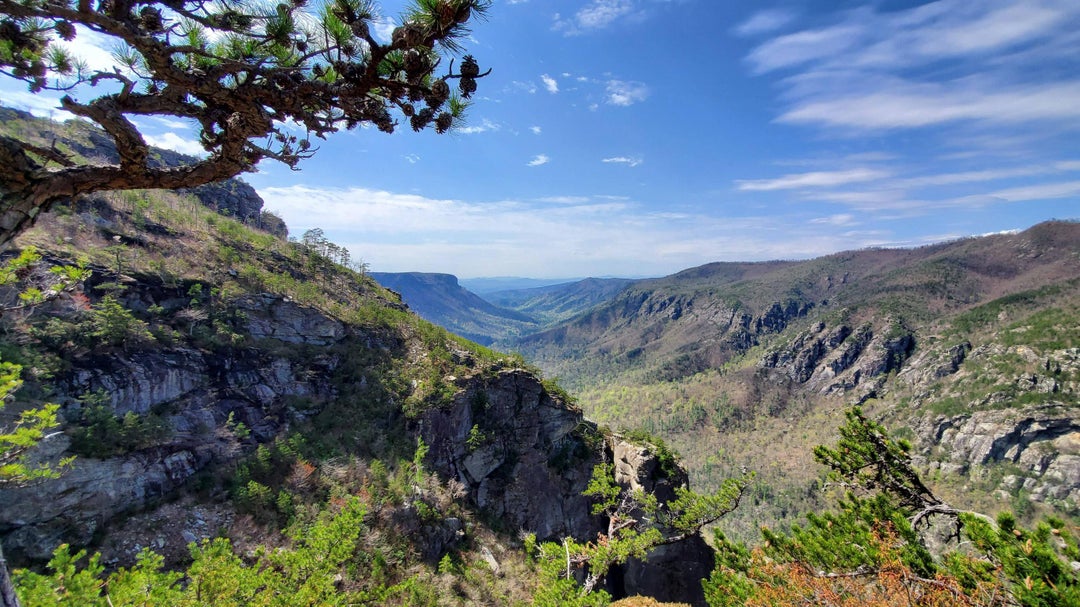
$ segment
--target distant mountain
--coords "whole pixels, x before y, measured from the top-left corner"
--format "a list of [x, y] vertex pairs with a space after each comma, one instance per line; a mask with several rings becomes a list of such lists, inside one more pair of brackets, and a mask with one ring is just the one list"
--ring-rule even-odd
[[787, 513], [816, 508], [819, 468], [805, 456], [813, 445], [830, 442], [845, 408], [858, 403], [913, 443], [917, 463], [941, 492], [975, 509], [1011, 508], [1028, 513], [1048, 510], [1078, 518], [1080, 512], [1080, 427], [1080, 223], [1057, 221], [1040, 224], [1020, 233], [971, 238], [919, 248], [850, 251], [805, 261], [709, 264], [663, 278], [633, 282], [605, 302], [554, 327], [507, 343], [578, 394], [581, 406], [592, 419], [616, 427], [640, 427], [660, 435], [683, 454], [697, 486], [712, 487], [744, 466], [758, 471], [759, 496], [729, 520], [730, 529], [753, 536], [761, 520], [783, 521]]
[[538, 320], [544, 325], [551, 325], [570, 318], [610, 299], [623, 289], [635, 281], [630, 279], [612, 278], [589, 278], [578, 281], [525, 289], [507, 290], [484, 294], [484, 299], [500, 307], [518, 311]]
[[571, 283], [580, 279], [574, 278], [540, 279], [520, 277], [480, 277], [459, 279], [461, 286], [479, 295], [484, 295], [501, 291], [514, 290], [519, 290]]
[[490, 345], [497, 338], [504, 338], [537, 330], [540, 325], [535, 319], [523, 313], [498, 307], [460, 286], [458, 279], [451, 274], [409, 272], [405, 273], [372, 272], [371, 276], [382, 285], [401, 294], [403, 301], [415, 312], [424, 319], [439, 325], [461, 336], [485, 345]]

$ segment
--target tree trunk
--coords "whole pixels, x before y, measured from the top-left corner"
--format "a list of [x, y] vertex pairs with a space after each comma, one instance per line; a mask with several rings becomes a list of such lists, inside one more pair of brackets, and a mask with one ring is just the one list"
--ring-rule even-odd
[[0, 546], [0, 607], [21, 607], [15, 592], [14, 586], [10, 577], [6, 561], [4, 557], [2, 546]]

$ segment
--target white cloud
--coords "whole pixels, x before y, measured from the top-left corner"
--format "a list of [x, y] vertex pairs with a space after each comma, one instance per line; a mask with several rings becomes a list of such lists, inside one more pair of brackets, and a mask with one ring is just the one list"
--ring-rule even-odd
[[385, 16], [379, 16], [372, 20], [374, 37], [381, 42], [385, 43], [391, 41], [393, 31], [396, 27], [396, 23], [392, 18]]
[[536, 135], [540, 135], [542, 132], [542, 127], [538, 126], [532, 126], [528, 128], [532, 133]]
[[[27, 91], [23, 83], [4, 78], [0, 80], [0, 93], [3, 99], [3, 105], [29, 112], [38, 117], [61, 121], [76, 118], [73, 114], [61, 109], [59, 99], [53, 93], [45, 92], [34, 94]], [[17, 87], [13, 91], [11, 87]]]
[[841, 95], [821, 95], [819, 99], [809, 99], [779, 117], [780, 122], [821, 124], [827, 126], [872, 129], [914, 128], [960, 121], [981, 121], [1012, 124], [1036, 121], [1080, 119], [1080, 81], [1037, 85], [1017, 85], [1012, 87], [992, 89], [988, 86], [972, 89], [962, 84], [940, 85], [909, 85], [906, 90], [871, 91]]
[[831, 22], [768, 38], [747, 54], [746, 61], [754, 73], [788, 72], [778, 82], [784, 92], [781, 98], [787, 107], [778, 116], [780, 122], [851, 130], [853, 135], [866, 130], [907, 129], [956, 124], [1006, 129], [1042, 121], [1045, 134], [1080, 128], [1080, 80], [1076, 76], [1075, 48], [1080, 41], [1080, 3], [1068, 0], [995, 0], [989, 3], [966, 0], [939, 0], [911, 8], [890, 11], [877, 4], [834, 13]]
[[471, 125], [455, 129], [455, 133], [468, 135], [488, 132], [492, 132], [501, 130], [501, 125], [485, 118], [478, 124], [471, 124]]
[[842, 25], [816, 30], [808, 30], [782, 36], [764, 43], [751, 52], [748, 59], [754, 66], [756, 72], [760, 73], [778, 69], [792, 67], [819, 59], [828, 58], [855, 47], [862, 35], [861, 27]]
[[826, 217], [816, 218], [810, 221], [811, 223], [818, 224], [823, 224], [837, 226], [849, 226], [856, 223], [854, 214], [836, 214]]
[[57, 41], [60, 45], [70, 52], [77, 60], [83, 62], [88, 69], [94, 71], [103, 71], [112, 72], [117, 63], [112, 54], [111, 50], [117, 43], [118, 39], [87, 29], [82, 26], [76, 26], [76, 36], [71, 42]]
[[634, 11], [634, 0], [593, 0], [576, 12], [573, 17], [564, 19], [556, 13], [555, 20], [555, 29], [560, 30], [569, 35], [581, 34], [584, 30], [605, 28], [617, 20], [630, 14]]
[[615, 80], [609, 80], [606, 85], [607, 103], [618, 106], [629, 106], [645, 100], [649, 95], [650, 91], [644, 83], [638, 82]]
[[[727, 217], [688, 212], [657, 213], [631, 201], [600, 196], [558, 196], [536, 201], [505, 200], [490, 202], [427, 198], [423, 196], [357, 188], [343, 189], [296, 186], [259, 189], [268, 207], [280, 212], [295, 234], [316, 226], [326, 229], [327, 236], [379, 271], [447, 271], [462, 276], [522, 275], [538, 277], [596, 275], [659, 276], [712, 260], [749, 260], [806, 258], [844, 249], [881, 243], [882, 234], [865, 235], [829, 234], [836, 226], [777, 220], [776, 216]], [[779, 239], [776, 235], [776, 225], [794, 226]]]
[[736, 33], [742, 36], [751, 36], [768, 33], [781, 28], [788, 24], [794, 19], [794, 15], [788, 11], [777, 9], [770, 9], [756, 12], [755, 14], [735, 28]]
[[545, 154], [540, 154], [533, 157], [534, 158], [527, 163], [527, 166], [533, 167], [540, 166], [550, 163], [550, 158]]
[[590, 201], [590, 197], [580, 196], [554, 196], [550, 197], [537, 198], [537, 201], [540, 202], [556, 204], [582, 204]]
[[767, 191], [797, 189], [812, 187], [832, 187], [854, 183], [859, 183], [879, 180], [891, 176], [888, 172], [876, 169], [861, 168], [839, 171], [823, 171], [784, 175], [780, 178], [765, 180], [736, 180], [737, 189], [741, 191]]
[[603, 163], [625, 164], [631, 167], [636, 167], [644, 162], [642, 158], [638, 157], [628, 157], [620, 156], [601, 159]]
[[1012, 202], [1053, 199], [1072, 197], [1080, 196], [1080, 181], [1070, 181], [1072, 182], [1049, 183], [999, 190], [989, 195]]
[[1043, 174], [1053, 171], [1053, 167], [1035, 166], [1018, 167], [999, 169], [994, 169], [925, 175], [898, 180], [897, 185], [908, 188], [976, 183]]
[[529, 94], [535, 94], [538, 90], [537, 86], [532, 82], [512, 81], [507, 90], [514, 91], [520, 91]]
[[206, 152], [200, 144], [194, 140], [184, 138], [172, 132], [168, 132], [160, 135], [144, 135], [144, 138], [149, 145], [156, 147], [167, 149], [194, 156], [205, 156]]
[[547, 74], [542, 74], [541, 79], [545, 88], [549, 93], [555, 94], [559, 92], [559, 88], [557, 80]]

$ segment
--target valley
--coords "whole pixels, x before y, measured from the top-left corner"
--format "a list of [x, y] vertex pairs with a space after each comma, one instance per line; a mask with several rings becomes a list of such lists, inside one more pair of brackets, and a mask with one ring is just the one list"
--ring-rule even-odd
[[617, 429], [640, 428], [663, 438], [682, 455], [696, 487], [712, 488], [745, 467], [759, 473], [750, 504], [724, 521], [726, 531], [751, 540], [761, 520], [792, 522], [804, 511], [820, 506], [820, 469], [807, 457], [813, 446], [829, 441], [844, 408], [861, 403], [899, 434], [914, 439], [922, 471], [957, 501], [988, 512], [1008, 507], [1025, 513], [1052, 512], [1075, 518], [1080, 512], [1080, 460], [1075, 449], [1080, 351], [1080, 224], [1051, 221], [1014, 234], [967, 239], [915, 249], [850, 251], [804, 262], [720, 263], [690, 269], [665, 278], [608, 283], [609, 290], [582, 289], [588, 281], [486, 296], [490, 302], [546, 320], [543, 331], [519, 336], [492, 335], [497, 348], [521, 353], [569, 388], [590, 418]]

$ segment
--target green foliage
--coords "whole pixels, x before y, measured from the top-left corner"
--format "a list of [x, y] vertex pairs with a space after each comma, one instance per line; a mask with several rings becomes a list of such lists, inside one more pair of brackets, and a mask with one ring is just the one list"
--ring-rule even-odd
[[[906, 596], [913, 604], [992, 606], [1015, 605], [1042, 607], [1080, 605], [1080, 576], [1068, 563], [1080, 556], [1075, 539], [1061, 520], [1047, 519], [1030, 532], [1019, 527], [1011, 514], [1001, 514], [995, 522], [979, 514], [956, 511], [927, 490], [911, 467], [905, 443], [890, 439], [884, 429], [856, 408], [850, 411], [836, 446], [816, 448], [814, 455], [851, 489], [831, 512], [806, 514], [807, 523], [786, 533], [763, 529], [764, 549], [752, 551], [717, 534], [718, 566], [705, 588], [710, 605], [784, 605], [811, 596], [857, 596], [866, 605], [894, 605], [889, 596]], [[930, 515], [950, 517], [955, 524], [957, 544], [945, 546], [937, 556], [931, 553], [917, 527]], [[864, 498], [853, 494], [855, 490], [868, 494]]]
[[847, 423], [839, 429], [840, 438], [835, 447], [817, 446], [814, 450], [814, 456], [817, 461], [829, 467], [833, 476], [843, 481], [871, 491], [879, 490], [897, 500], [899, 505], [914, 514], [920, 509], [940, 503], [913, 470], [909, 453], [912, 445], [905, 440], [892, 440], [884, 427], [868, 418], [858, 406], [846, 412]]
[[109, 294], [92, 307], [86, 334], [93, 344], [115, 347], [122, 346], [126, 349], [134, 345], [140, 345], [153, 342], [155, 337], [150, 333], [148, 324], [137, 318], [117, 300], [115, 295]]
[[[26, 457], [29, 451], [46, 437], [46, 432], [58, 425], [57, 415], [58, 405], [46, 404], [39, 408], [23, 410], [10, 427], [0, 428], [0, 487], [7, 485], [21, 485], [58, 476], [64, 468], [71, 464], [72, 458], [66, 458], [54, 466], [47, 463], [31, 463]], [[0, 361], [0, 410], [10, 396], [22, 386], [21, 374], [22, 366], [6, 361]]]
[[600, 590], [589, 592], [580, 586], [574, 576], [578, 566], [574, 562], [575, 556], [580, 554], [585, 547], [569, 539], [561, 545], [550, 541], [538, 547], [537, 565], [538, 588], [532, 603], [537, 607], [602, 607], [610, 604], [611, 598], [607, 592]]
[[235, 420], [234, 412], [230, 412], [225, 424], [227, 429], [239, 440], [245, 440], [250, 437], [251, 432], [249, 428], [242, 422]]
[[480, 430], [479, 425], [475, 424], [471, 428], [466, 440], [466, 447], [471, 452], [475, 451], [483, 447], [489, 443], [490, 439], [484, 432]]
[[592, 476], [583, 494], [593, 499], [592, 514], [596, 515], [611, 511], [618, 507], [623, 489], [614, 482], [614, 465], [601, 462], [594, 467]]
[[325, 512], [295, 535], [293, 548], [273, 550], [259, 549], [252, 561], [241, 559], [224, 538], [191, 545], [192, 562], [185, 572], [163, 572], [161, 557], [144, 550], [135, 567], [106, 575], [96, 554], [82, 568], [76, 564], [86, 556], [84, 550], [73, 555], [66, 545], [58, 548], [49, 566], [51, 574], [16, 572], [16, 584], [25, 604], [90, 607], [152, 605], [194, 606], [199, 605], [226, 606], [261, 605], [285, 607], [292, 605], [328, 606], [361, 604], [373, 605], [411, 594], [412, 584], [341, 588], [342, 575], [363, 575], [364, 567], [359, 540], [365, 529], [364, 518], [367, 511], [357, 498], [347, 498], [339, 505]]
[[[565, 561], [567, 568], [576, 567], [584, 568], [585, 580], [582, 589], [586, 594], [594, 592], [613, 566], [627, 562], [630, 558], [643, 559], [656, 547], [683, 541], [699, 533], [704, 526], [714, 523], [736, 508], [752, 477], [748, 474], [736, 479], [729, 479], [719, 491], [710, 495], [697, 494], [685, 487], [675, 488], [675, 499], [662, 503], [656, 495], [637, 490], [631, 491], [615, 483], [613, 465], [604, 463], [595, 466], [592, 478], [583, 494], [593, 499], [592, 514], [604, 516], [608, 523], [608, 532], [600, 535], [595, 543], [579, 544], [569, 539], [564, 540]], [[553, 548], [546, 544], [543, 553], [548, 560], [555, 559]], [[561, 594], [568, 592], [568, 584], [555, 584]], [[549, 562], [546, 567], [554, 567]]]
[[961, 515], [965, 533], [979, 553], [987, 555], [986, 562], [950, 555], [945, 564], [952, 574], [964, 579], [978, 579], [997, 574], [994, 568], [1000, 568], [1000, 572], [1008, 582], [1011, 594], [1021, 605], [1035, 607], [1080, 606], [1080, 576], [1068, 561], [1080, 561], [1076, 540], [1062, 520], [1053, 518], [1040, 522], [1033, 531], [1020, 528], [1011, 514], [1006, 512], [999, 515], [995, 525], [983, 518], [967, 514]]
[[71, 450], [81, 456], [103, 459], [128, 453], [155, 445], [168, 435], [169, 427], [165, 419], [154, 413], [139, 415], [133, 412], [128, 412], [122, 416], [117, 416], [109, 403], [109, 397], [101, 391], [95, 394], [85, 395], [80, 399], [83, 404], [79, 417], [68, 430], [71, 440]]
[[622, 432], [624, 438], [630, 442], [648, 448], [649, 452], [656, 457], [663, 474], [670, 478], [676, 477], [680, 471], [678, 460], [674, 451], [669, 448], [662, 438], [642, 429], [634, 429]]
[[315, 473], [315, 467], [298, 455], [303, 448], [303, 439], [296, 435], [266, 444], [261, 444], [237, 465], [229, 481], [230, 491], [239, 511], [252, 515], [257, 521], [272, 526], [283, 527], [291, 521], [296, 513], [297, 500], [289, 481], [295, 470], [303, 470], [302, 477], [309, 478]]

